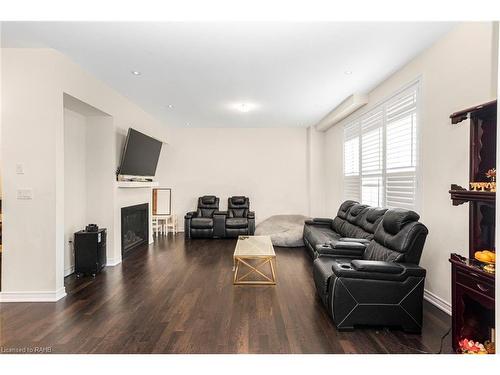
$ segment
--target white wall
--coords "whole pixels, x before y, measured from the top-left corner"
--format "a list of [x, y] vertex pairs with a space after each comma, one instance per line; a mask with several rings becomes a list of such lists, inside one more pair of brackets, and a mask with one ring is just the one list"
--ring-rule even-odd
[[[136, 105], [90, 75], [57, 51], [46, 49], [2, 49], [2, 144], [4, 216], [2, 271], [2, 300], [37, 298], [38, 294], [44, 300], [56, 299], [63, 295], [64, 253], [64, 130], [63, 93], [67, 93], [111, 115], [115, 129], [126, 129], [130, 126], [163, 140], [167, 140], [167, 129]], [[16, 191], [20, 188], [33, 188], [34, 199], [25, 201], [16, 199]], [[25, 168], [24, 175], [15, 174], [16, 163], [23, 163]]]
[[[355, 116], [373, 106], [416, 78], [421, 77], [420, 141], [421, 145], [420, 166], [421, 179], [419, 184], [420, 204], [417, 210], [421, 216], [421, 220], [429, 229], [429, 234], [420, 264], [428, 270], [426, 284], [427, 296], [447, 309], [451, 300], [449, 253], [454, 252], [468, 255], [468, 205], [452, 206], [448, 192], [451, 183], [456, 183], [464, 187], [468, 187], [468, 173], [469, 127], [467, 121], [457, 125], [451, 125], [449, 115], [456, 111], [491, 100], [496, 98], [496, 61], [492, 23], [463, 23], [370, 92], [368, 105], [350, 117]], [[328, 131], [326, 137], [328, 179], [327, 198], [328, 210], [331, 216], [335, 213], [342, 198], [342, 126], [349, 118]]]
[[343, 200], [343, 188], [342, 184], [343, 180], [343, 128], [341, 124], [337, 124], [328, 130], [325, 135], [325, 151], [324, 155], [325, 159], [326, 193], [325, 205], [326, 215], [329, 217], [335, 217], [338, 209]]
[[86, 148], [86, 140], [87, 128], [85, 116], [72, 111], [68, 109], [64, 109], [64, 126], [65, 182], [65, 194], [64, 221], [65, 225], [64, 232], [64, 272], [66, 276], [74, 271], [74, 259], [73, 248], [69, 241], [73, 239], [73, 233], [83, 228], [87, 223], [87, 192], [86, 159], [87, 155]]
[[314, 217], [324, 217], [326, 213], [325, 200], [326, 202], [326, 183], [327, 179], [326, 174], [325, 151], [325, 134], [316, 130], [313, 126], [307, 129], [307, 176], [308, 190], [309, 212], [309, 216]]
[[[107, 229], [107, 259], [111, 264], [115, 264], [121, 260], [121, 237], [116, 241], [116, 233], [120, 233], [115, 220], [115, 212], [119, 209], [115, 205], [116, 198], [122, 193], [115, 188], [115, 174], [117, 161], [114, 159], [115, 151], [115, 130], [113, 124], [113, 118], [110, 116], [87, 116], [87, 131], [85, 143], [86, 145], [86, 184], [87, 194], [86, 221]], [[141, 204], [147, 202], [146, 198]]]
[[169, 144], [165, 148], [165, 161], [159, 168], [165, 175], [166, 187], [172, 187], [172, 208], [178, 215], [181, 225], [184, 212], [195, 210], [198, 196], [214, 194], [220, 198], [220, 209], [227, 209], [227, 198], [234, 195], [249, 195], [251, 207], [256, 213], [256, 221], [259, 222], [275, 214], [307, 214], [309, 205], [307, 192], [306, 129], [294, 128], [241, 128], [183, 129], [177, 128], [170, 131]]

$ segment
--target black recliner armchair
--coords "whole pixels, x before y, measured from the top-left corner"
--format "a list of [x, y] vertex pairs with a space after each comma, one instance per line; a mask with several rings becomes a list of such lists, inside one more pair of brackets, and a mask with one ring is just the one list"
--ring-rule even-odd
[[[313, 269], [314, 281], [319, 295], [339, 330], [351, 330], [356, 325], [398, 326], [409, 332], [421, 332], [424, 285], [426, 270], [418, 266], [428, 231], [422, 223], [418, 222], [420, 216], [413, 211], [400, 209], [391, 209], [384, 214], [376, 229], [372, 241], [349, 239], [344, 250], [342, 243], [320, 245], [329, 250], [321, 253], [314, 262]], [[349, 257], [345, 257], [348, 250]]]
[[253, 235], [255, 231], [255, 213], [250, 210], [249, 198], [242, 196], [235, 196], [228, 198], [228, 207], [227, 214], [225, 218], [225, 230], [224, 237], [229, 238], [234, 238], [240, 235]]
[[216, 227], [216, 217], [219, 212], [219, 198], [214, 196], [203, 196], [198, 198], [198, 202], [197, 211], [189, 212], [185, 215], [185, 238], [212, 238], [217, 234]]

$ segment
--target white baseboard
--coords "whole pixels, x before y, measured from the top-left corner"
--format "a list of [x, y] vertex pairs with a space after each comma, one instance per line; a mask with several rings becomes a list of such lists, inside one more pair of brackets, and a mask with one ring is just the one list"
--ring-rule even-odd
[[444, 312], [451, 316], [451, 304], [439, 297], [433, 293], [429, 292], [428, 290], [424, 290], [424, 299], [426, 300]]
[[66, 292], [64, 286], [56, 291], [52, 292], [43, 291], [13, 292], [0, 292], [0, 302], [55, 302], [61, 299], [66, 296]]
[[121, 257], [119, 258], [111, 258], [107, 259], [106, 267], [107, 266], [115, 266], [121, 263], [122, 262], [122, 258]]
[[73, 272], [74, 274], [74, 266], [72, 266], [64, 270], [64, 277], [66, 277], [72, 274]]

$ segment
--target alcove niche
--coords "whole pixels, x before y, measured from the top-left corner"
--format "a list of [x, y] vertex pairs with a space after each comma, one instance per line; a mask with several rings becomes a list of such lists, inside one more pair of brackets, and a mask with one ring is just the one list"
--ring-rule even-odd
[[115, 134], [112, 116], [70, 95], [65, 93], [63, 98], [64, 122], [64, 277], [74, 272], [73, 236], [75, 232], [84, 229], [87, 224], [95, 223], [102, 227], [106, 227], [108, 231], [107, 242], [108, 259], [113, 258], [114, 244], [114, 199], [115, 155]]

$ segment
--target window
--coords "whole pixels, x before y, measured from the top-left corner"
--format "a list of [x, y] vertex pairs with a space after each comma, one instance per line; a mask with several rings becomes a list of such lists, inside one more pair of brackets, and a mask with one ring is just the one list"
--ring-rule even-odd
[[353, 121], [346, 123], [344, 127], [344, 198], [356, 200], [372, 206], [397, 207], [414, 209], [416, 204], [417, 140], [417, 110], [418, 86], [417, 82]]

